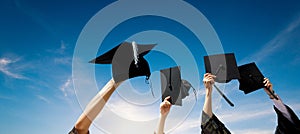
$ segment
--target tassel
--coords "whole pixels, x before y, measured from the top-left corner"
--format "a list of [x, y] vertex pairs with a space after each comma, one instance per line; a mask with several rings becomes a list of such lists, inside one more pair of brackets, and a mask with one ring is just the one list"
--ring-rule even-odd
[[134, 56], [135, 65], [137, 65], [138, 61], [138, 48], [136, 42], [133, 41], [132, 44]]

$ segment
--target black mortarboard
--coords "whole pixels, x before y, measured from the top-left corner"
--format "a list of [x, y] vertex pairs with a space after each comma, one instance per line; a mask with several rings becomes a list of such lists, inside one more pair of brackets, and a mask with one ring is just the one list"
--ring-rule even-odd
[[96, 58], [90, 61], [90, 63], [101, 64], [112, 64], [112, 69], [113, 77], [116, 82], [118, 82], [131, 78], [139, 76], [145, 76], [148, 80], [151, 74], [150, 69], [148, 62], [142, 57], [147, 54], [156, 44], [149, 44], [145, 45], [137, 44], [134, 42], [131, 43], [127, 42], [123, 42], [117, 46], [107, 52]]
[[240, 90], [244, 91], [245, 94], [247, 94], [256, 90], [261, 89], [259, 88], [264, 88], [264, 82], [263, 84], [264, 78], [264, 76], [263, 75], [258, 68], [254, 62], [247, 64], [238, 67], [240, 75], [240, 79], [238, 79], [240, 84], [239, 87]]
[[204, 56], [204, 60], [205, 64], [206, 73], [210, 73], [214, 75], [216, 75], [216, 77], [215, 81], [221, 83], [226, 83], [232, 80], [233, 79], [237, 79], [240, 77], [235, 58], [234, 53], [229, 53], [225, 54], [220, 54], [214, 55]]
[[[258, 68], [254, 62], [250, 63], [247, 64], [243, 65], [242, 65], [238, 67], [240, 75], [240, 79], [238, 79], [240, 84], [239, 87], [240, 90], [244, 91], [245, 94], [247, 94], [257, 90], [261, 88], [265, 88], [264, 83], [264, 78], [265, 78]], [[279, 99], [274, 94], [269, 88], [266, 88], [275, 99]]]
[[170, 68], [160, 70], [161, 82], [162, 100], [163, 100], [168, 96], [169, 96], [172, 98], [169, 100], [172, 105], [177, 105], [181, 106], [182, 104], [182, 100], [180, 91], [181, 87], [181, 80], [180, 67], [178, 66]]

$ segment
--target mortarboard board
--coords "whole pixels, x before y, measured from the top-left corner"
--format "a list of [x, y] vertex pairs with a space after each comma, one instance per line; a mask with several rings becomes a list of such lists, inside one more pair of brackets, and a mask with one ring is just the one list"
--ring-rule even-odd
[[[249, 64], [242, 65], [238, 67], [240, 75], [240, 79], [238, 79], [240, 84], [239, 87], [240, 90], [244, 91], [245, 94], [247, 94], [262, 88], [266, 88], [265, 87], [263, 82], [265, 77], [263, 75], [255, 63], [256, 62], [251, 62], [253, 63], [247, 63]], [[271, 90], [267, 88], [267, 89], [275, 99], [278, 99], [277, 96], [274, 95], [274, 93], [270, 91]]]
[[239, 88], [240, 90], [244, 91], [245, 94], [247, 94], [256, 90], [261, 89], [259, 88], [264, 88], [264, 82], [263, 84], [264, 78], [264, 76], [263, 75], [258, 68], [254, 62], [248, 64], [242, 65], [238, 67], [240, 75], [240, 79], [238, 79], [239, 83], [240, 83]]
[[101, 64], [112, 64], [112, 69], [113, 77], [116, 82], [118, 82], [131, 78], [139, 76], [146, 76], [146, 79], [150, 79], [149, 78], [151, 74], [150, 69], [148, 62], [142, 57], [147, 54], [156, 44], [148, 44], [140, 45], [142, 44], [137, 44], [134, 42], [131, 43], [127, 42], [122, 42], [122, 43], [105, 53], [90, 61], [90, 63]]
[[238, 68], [236, 63], [236, 59], [235, 58], [234, 53], [229, 53], [225, 54], [220, 54], [214, 55], [204, 56], [204, 60], [205, 64], [206, 73], [210, 73], [214, 75], [216, 75], [216, 77], [215, 81], [221, 83], [226, 83], [232, 80], [233, 79], [237, 79], [240, 77], [239, 74]]
[[171, 96], [171, 99], [169, 100], [172, 105], [177, 105], [181, 106], [182, 104], [182, 100], [180, 91], [181, 87], [181, 80], [180, 67], [178, 66], [169, 68], [161, 70], [160, 69], [161, 82], [162, 100], [168, 96]]

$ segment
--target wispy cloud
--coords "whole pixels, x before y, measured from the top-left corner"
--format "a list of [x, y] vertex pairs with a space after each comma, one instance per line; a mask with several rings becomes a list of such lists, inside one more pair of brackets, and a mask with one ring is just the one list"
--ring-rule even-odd
[[19, 79], [27, 79], [26, 77], [22, 75], [17, 73], [17, 69], [16, 71], [15, 68], [10, 65], [14, 64], [19, 61], [19, 58], [17, 58], [14, 60], [13, 60], [9, 58], [5, 57], [6, 58], [0, 58], [0, 72], [1, 72], [8, 76], [12, 78]]
[[225, 120], [228, 123], [238, 122], [247, 120], [261, 118], [261, 117], [265, 117], [265, 116], [274, 114], [274, 113], [273, 109], [269, 108], [265, 109], [255, 110], [250, 110], [248, 109], [244, 111], [234, 112], [234, 114], [231, 113], [233, 112], [223, 114], [223, 115], [218, 116], [223, 119], [221, 120]]
[[0, 95], [0, 101], [1, 99], [4, 100], [14, 100], [16, 98], [12, 96], [6, 96]]
[[46, 50], [47, 52], [55, 54], [64, 55], [67, 50], [69, 49], [67, 49], [68, 47], [67, 48], [68, 44], [66, 44], [62, 39], [59, 45], [60, 46], [54, 49], [50, 49]]
[[299, 28], [300, 24], [300, 17], [298, 17], [298, 18], [291, 22], [286, 28], [281, 31], [273, 38], [264, 45], [261, 50], [251, 55], [253, 55], [242, 60], [241, 62], [244, 63], [251, 61], [261, 62], [263, 60], [267, 57], [282, 49], [282, 47], [286, 45], [289, 40], [294, 37], [299, 35], [292, 33]]
[[63, 42], [65, 41], [61, 41], [60, 46], [58, 48], [54, 49], [50, 49], [46, 50], [48, 52], [52, 54], [54, 54], [53, 61], [55, 64], [70, 65], [71, 65], [72, 61], [72, 57], [69, 52], [69, 50], [72, 50], [68, 48], [69, 45], [65, 43]]
[[57, 64], [70, 65], [71, 65], [72, 58], [70, 57], [62, 57], [58, 58], [54, 58], [54, 63]]
[[51, 101], [45, 97], [41, 95], [36, 95], [36, 97], [40, 100], [49, 104], [51, 103]]
[[60, 54], [64, 54], [66, 50], [66, 45], [63, 40], [62, 42], [61, 40], [60, 48], [55, 50], [56, 53]]
[[70, 77], [60, 86], [60, 90], [64, 95], [66, 97], [74, 94], [74, 92], [72, 82], [72, 78]]

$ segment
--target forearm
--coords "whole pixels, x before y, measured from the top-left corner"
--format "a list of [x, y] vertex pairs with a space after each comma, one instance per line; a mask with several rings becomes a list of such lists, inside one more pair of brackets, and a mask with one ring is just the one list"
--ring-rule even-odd
[[165, 121], [166, 121], [167, 116], [166, 115], [164, 116], [165, 115], [160, 115], [158, 127], [157, 133], [155, 134], [164, 134]]
[[210, 117], [212, 117], [213, 113], [212, 112], [212, 97], [211, 93], [207, 88], [206, 92], [205, 101], [203, 107], [203, 112], [204, 112]]
[[114, 80], [112, 78], [101, 90], [89, 103], [86, 107], [84, 111], [79, 118], [76, 123], [75, 128], [78, 129], [80, 134], [80, 131], [84, 132], [82, 134], [86, 134], [92, 122], [97, 116], [101, 111], [112, 94], [115, 90], [119, 84], [115, 84]]

